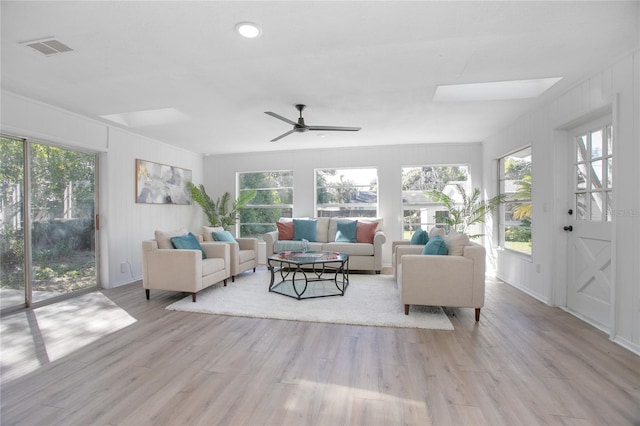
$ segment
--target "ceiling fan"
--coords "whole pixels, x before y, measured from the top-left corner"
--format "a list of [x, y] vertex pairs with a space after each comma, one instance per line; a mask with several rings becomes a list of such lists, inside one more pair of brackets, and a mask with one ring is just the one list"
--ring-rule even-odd
[[303, 118], [302, 113], [306, 106], [302, 104], [298, 104], [294, 107], [299, 111], [299, 117], [297, 123], [273, 112], [267, 111], [266, 114], [290, 124], [293, 125], [293, 129], [271, 140], [271, 142], [275, 142], [295, 132], [300, 133], [310, 131], [359, 131], [361, 127], [350, 127], [328, 126], [324, 126], [306, 125]]

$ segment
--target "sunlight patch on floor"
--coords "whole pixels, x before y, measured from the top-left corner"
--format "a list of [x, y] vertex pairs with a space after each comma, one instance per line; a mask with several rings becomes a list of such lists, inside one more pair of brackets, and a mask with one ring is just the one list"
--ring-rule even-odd
[[31, 310], [18, 313], [2, 318], [0, 322], [0, 369], [1, 381], [5, 383], [29, 373], [46, 364], [57, 360], [111, 333], [133, 324], [136, 320], [100, 292], [93, 292], [78, 297]]

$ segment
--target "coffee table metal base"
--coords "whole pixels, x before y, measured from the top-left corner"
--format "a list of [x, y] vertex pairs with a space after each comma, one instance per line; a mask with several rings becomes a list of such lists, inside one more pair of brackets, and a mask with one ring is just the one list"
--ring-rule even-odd
[[[271, 279], [269, 287], [269, 291], [300, 300], [314, 298], [334, 296], [343, 296], [349, 284], [348, 267], [348, 258], [328, 263], [298, 264], [289, 263], [280, 259], [268, 259], [267, 266], [271, 273]], [[281, 279], [276, 282], [277, 275]]]

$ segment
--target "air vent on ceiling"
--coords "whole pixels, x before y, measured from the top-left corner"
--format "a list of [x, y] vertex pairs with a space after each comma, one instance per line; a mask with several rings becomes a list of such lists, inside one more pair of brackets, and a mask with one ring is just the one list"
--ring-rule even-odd
[[51, 37], [44, 39], [31, 41], [22, 43], [27, 46], [32, 48], [42, 54], [46, 56], [50, 56], [61, 53], [72, 52], [73, 50], [68, 46], [56, 39]]

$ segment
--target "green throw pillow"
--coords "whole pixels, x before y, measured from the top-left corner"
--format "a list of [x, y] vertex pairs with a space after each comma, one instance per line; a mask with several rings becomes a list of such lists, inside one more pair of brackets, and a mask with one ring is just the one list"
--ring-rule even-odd
[[193, 249], [200, 250], [202, 254], [202, 259], [206, 259], [206, 255], [201, 246], [196, 236], [190, 232], [186, 235], [174, 237], [173, 236], [170, 240], [175, 249]]
[[412, 237], [411, 236], [410, 244], [413, 245], [425, 245], [427, 244], [429, 239], [428, 237], [428, 233], [420, 228], [418, 228], [414, 233]]
[[294, 225], [294, 240], [303, 241], [301, 240], [305, 239], [311, 242], [316, 242], [316, 233], [317, 225], [316, 220], [293, 219]]
[[430, 255], [448, 255], [448, 249], [446, 243], [440, 235], [436, 235], [428, 241], [423, 250], [421, 254]]
[[356, 243], [357, 241], [356, 237], [357, 229], [357, 220], [352, 221], [347, 221], [337, 222], [337, 230], [335, 238], [335, 242], [343, 242]]
[[237, 242], [235, 238], [233, 236], [229, 231], [213, 231], [212, 234], [214, 241], [231, 242]]

